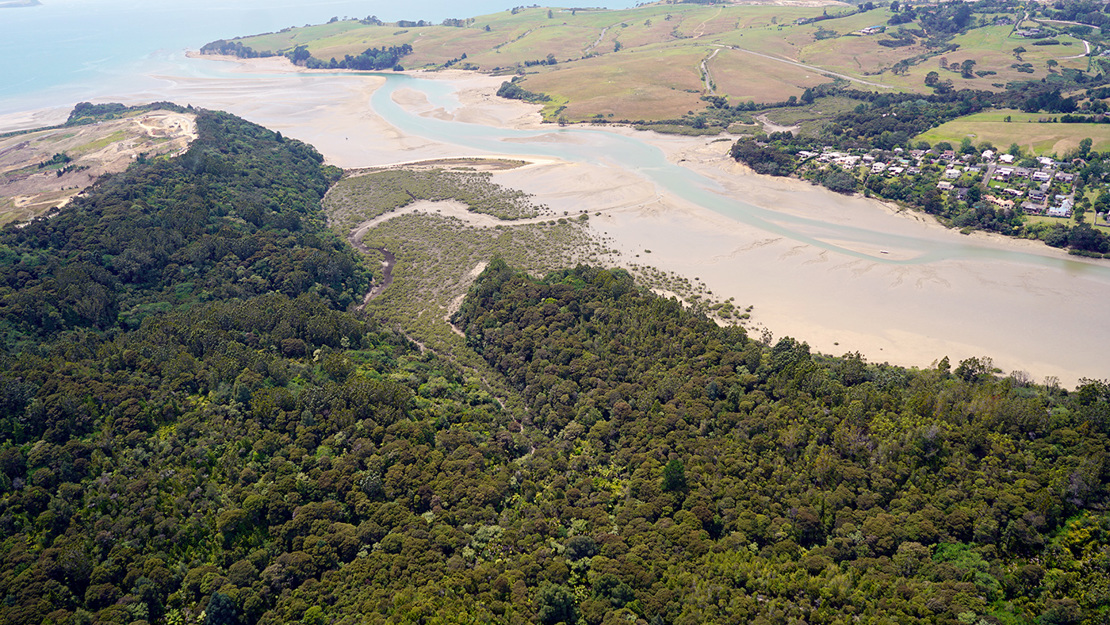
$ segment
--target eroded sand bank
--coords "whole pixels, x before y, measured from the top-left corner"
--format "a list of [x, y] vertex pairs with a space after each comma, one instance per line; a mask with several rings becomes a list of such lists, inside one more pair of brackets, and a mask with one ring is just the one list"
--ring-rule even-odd
[[[990, 356], [1003, 371], [1024, 370], [1038, 379], [1054, 375], [1069, 386], [1082, 377], [1110, 378], [1110, 324], [1104, 312], [1110, 302], [1110, 271], [1105, 263], [1079, 262], [1040, 244], [980, 235], [962, 236], [914, 213], [903, 213], [877, 201], [837, 195], [801, 182], [754, 175], [726, 158], [727, 141], [636, 133], [638, 137], [663, 150], [669, 160], [708, 176], [720, 185], [719, 192], [765, 209], [766, 226], [758, 226], [674, 196], [640, 173], [603, 159], [599, 164], [572, 163], [544, 156], [524, 167], [495, 173], [494, 181], [527, 191], [558, 212], [591, 212], [590, 227], [622, 252], [623, 262], [643, 264], [701, 279], [718, 296], [754, 305], [753, 318], [779, 336], [792, 335], [827, 353], [862, 352], [869, 360], [924, 367], [946, 355], [954, 362], [972, 356]], [[331, 163], [344, 167], [366, 167], [433, 158], [496, 155], [497, 151], [465, 148], [402, 132], [378, 116], [369, 105], [370, 96], [385, 80], [376, 77], [293, 73], [287, 65], [270, 61], [240, 65], [224, 79], [166, 78], [166, 88], [118, 98], [129, 103], [163, 99], [229, 111], [315, 145]], [[419, 90], [401, 89], [393, 100], [409, 111], [426, 117], [521, 129], [541, 128], [537, 107], [493, 96], [502, 79], [457, 72], [445, 72], [427, 77], [451, 83], [460, 105], [449, 111], [434, 105]], [[547, 131], [534, 141], [548, 145], [573, 138]], [[26, 118], [47, 119], [41, 111]]]

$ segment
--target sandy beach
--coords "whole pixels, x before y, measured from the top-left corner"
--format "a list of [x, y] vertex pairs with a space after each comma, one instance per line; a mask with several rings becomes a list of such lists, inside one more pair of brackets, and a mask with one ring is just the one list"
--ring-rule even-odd
[[[717, 193], [758, 207], [759, 221], [715, 211], [663, 189], [649, 174], [602, 157], [595, 163], [570, 162], [539, 154], [523, 158], [516, 139], [512, 158], [531, 161], [526, 166], [493, 173], [495, 182], [526, 191], [559, 213], [591, 212], [590, 229], [621, 253], [621, 263], [648, 265], [704, 281], [715, 296], [754, 306], [753, 321], [779, 337], [789, 335], [808, 342], [815, 350], [836, 355], [857, 351], [870, 360], [924, 368], [947, 355], [953, 363], [972, 356], [990, 356], [1003, 372], [1025, 371], [1039, 381], [1052, 375], [1069, 387], [1083, 377], [1110, 378], [1110, 327], [1103, 312], [1110, 303], [1110, 265], [1077, 260], [1039, 243], [951, 231], [922, 216], [873, 200], [838, 195], [796, 180], [755, 175], [726, 157], [731, 141], [658, 135], [622, 128], [604, 130], [636, 138], [663, 151], [668, 160], [714, 181]], [[316, 146], [330, 163], [346, 168], [372, 167], [427, 159], [498, 155], [497, 150], [468, 148], [403, 132], [375, 113], [368, 101], [385, 79], [366, 76], [302, 73], [278, 58], [236, 63], [226, 79], [162, 77], [165, 87], [118, 97], [128, 103], [162, 100], [226, 110]], [[459, 103], [448, 111], [415, 89], [398, 89], [393, 97], [405, 110], [425, 118], [545, 132], [531, 140], [536, 146], [577, 140], [541, 123], [536, 106], [495, 97], [503, 78], [448, 71], [418, 76], [448, 83]], [[37, 111], [0, 119], [0, 132], [29, 122], [48, 123], [58, 112]]]

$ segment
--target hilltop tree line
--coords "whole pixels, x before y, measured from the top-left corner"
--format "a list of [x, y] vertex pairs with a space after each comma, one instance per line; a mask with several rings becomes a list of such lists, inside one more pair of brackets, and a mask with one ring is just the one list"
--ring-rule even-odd
[[230, 41], [221, 39], [203, 45], [200, 50], [201, 54], [223, 55], [234, 56], [240, 58], [264, 58], [278, 55], [275, 52], [267, 50], [263, 51], [258, 51], [238, 41]]
[[520, 86], [519, 81], [520, 77], [514, 77], [512, 80], [503, 82], [497, 91], [496, 95], [503, 98], [521, 100], [534, 103], [541, 103], [550, 101], [550, 97], [546, 95], [529, 91]]
[[[406, 43], [399, 46], [370, 47], [354, 57], [349, 54], [338, 60], [333, 57], [327, 61], [314, 57], [305, 45], [298, 45], [282, 55], [295, 64], [311, 69], [347, 69], [359, 71], [370, 71], [386, 69], [400, 69], [400, 60], [413, 51], [412, 46]], [[280, 55], [272, 51], [257, 51], [239, 41], [217, 40], [201, 46], [201, 53], [235, 56], [239, 58], [262, 58]]]
[[412, 53], [413, 49], [410, 44], [406, 43], [399, 46], [381, 47], [371, 47], [356, 56], [347, 55], [341, 60], [337, 60], [333, 57], [328, 61], [323, 61], [312, 56], [306, 46], [298, 46], [285, 55], [294, 63], [311, 69], [347, 69], [361, 71], [369, 71], [386, 69], [401, 70], [400, 60], [405, 56]]

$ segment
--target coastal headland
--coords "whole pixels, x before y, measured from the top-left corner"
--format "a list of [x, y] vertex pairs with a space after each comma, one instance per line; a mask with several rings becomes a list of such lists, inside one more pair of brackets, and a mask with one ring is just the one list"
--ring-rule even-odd
[[25, 221], [65, 205], [71, 198], [91, 185], [102, 175], [121, 172], [135, 160], [182, 153], [196, 136], [195, 118], [192, 114], [154, 109], [129, 114], [121, 118], [92, 124], [61, 126], [49, 129], [0, 137], [0, 224]]

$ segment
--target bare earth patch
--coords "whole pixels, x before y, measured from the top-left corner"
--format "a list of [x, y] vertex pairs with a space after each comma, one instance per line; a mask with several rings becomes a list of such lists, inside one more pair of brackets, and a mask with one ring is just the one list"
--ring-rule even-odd
[[0, 225], [14, 221], [26, 221], [66, 204], [103, 174], [123, 171], [142, 154], [149, 158], [183, 153], [196, 135], [195, 117], [191, 114], [154, 110], [131, 117], [94, 124], [33, 132], [0, 139]]

